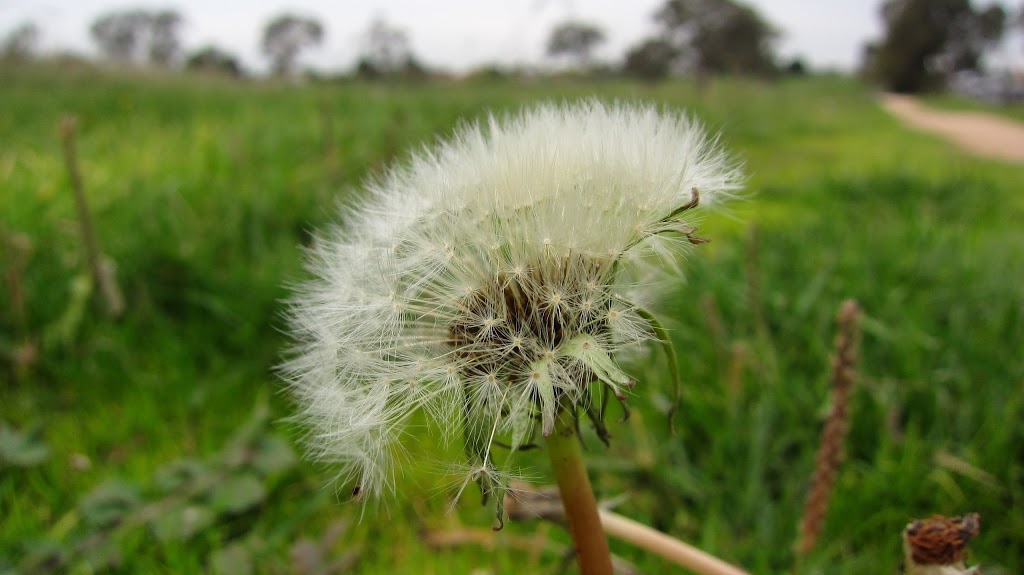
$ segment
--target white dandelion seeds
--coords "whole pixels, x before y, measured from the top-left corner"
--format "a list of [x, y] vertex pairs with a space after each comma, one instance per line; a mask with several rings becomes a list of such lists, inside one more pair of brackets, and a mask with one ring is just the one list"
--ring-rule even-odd
[[486, 495], [505, 488], [507, 474], [493, 453], [499, 445], [515, 450], [529, 444], [536, 433], [550, 434], [559, 405], [571, 405], [593, 416], [605, 390], [622, 399], [633, 383], [613, 359], [619, 349], [654, 339], [653, 331], [628, 297], [638, 286], [644, 268], [659, 265], [659, 255], [694, 242], [690, 208], [717, 202], [737, 187], [738, 173], [695, 121], [645, 106], [589, 102], [573, 105], [546, 105], [459, 129], [452, 138], [422, 152], [369, 187], [361, 205], [344, 211], [345, 224], [314, 244], [307, 267], [317, 278], [301, 286], [290, 305], [289, 320], [297, 345], [282, 370], [299, 407], [311, 455], [341, 464], [341, 476], [358, 484], [361, 496], [378, 495], [392, 488], [404, 425], [417, 408], [424, 410], [448, 440], [462, 433], [469, 458], [466, 481], [477, 481]]

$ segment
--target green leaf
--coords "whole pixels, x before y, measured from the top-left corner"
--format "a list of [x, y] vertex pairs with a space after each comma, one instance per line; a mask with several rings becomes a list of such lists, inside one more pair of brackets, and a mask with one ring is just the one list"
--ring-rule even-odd
[[43, 348], [50, 349], [69, 346], [74, 340], [83, 321], [89, 300], [93, 290], [92, 279], [88, 273], [82, 273], [73, 277], [70, 283], [70, 296], [67, 300], [67, 305], [60, 317], [53, 323], [47, 326], [42, 332]]
[[674, 417], [679, 408], [681, 401], [681, 377], [676, 352], [671, 338], [668, 332], [652, 313], [641, 307], [633, 306], [637, 313], [649, 324], [663, 348], [665, 354], [673, 384], [673, 395], [672, 404], [668, 412], [668, 421], [670, 433], [675, 434]]
[[255, 572], [252, 552], [244, 542], [236, 542], [216, 551], [213, 555], [211, 563], [213, 573], [217, 575], [247, 575]]
[[539, 396], [541, 404], [542, 434], [546, 437], [550, 435], [553, 429], [555, 414], [555, 404], [554, 387], [549, 368], [550, 364], [550, 360], [540, 360], [531, 363], [530, 368], [530, 379]]
[[[17, 570], [12, 570], [11, 573], [29, 573], [50, 571], [67, 565], [70, 555], [69, 551], [56, 541], [47, 539], [43, 540], [30, 540], [21, 542], [24, 549], [24, 555], [21, 559]], [[7, 573], [1, 568], [0, 573]]]
[[253, 473], [246, 472], [228, 478], [214, 488], [210, 498], [211, 507], [218, 513], [238, 514], [257, 506], [265, 499], [267, 493], [264, 485], [260, 478]]
[[529, 441], [533, 432], [533, 414], [531, 406], [526, 406], [514, 414], [512, 429], [511, 445], [510, 447], [512, 452], [516, 451], [523, 445]]
[[197, 533], [213, 524], [216, 518], [216, 514], [208, 508], [200, 505], [187, 505], [161, 514], [149, 523], [156, 538], [163, 542], [172, 541], [184, 541], [189, 539]]
[[227, 443], [220, 456], [220, 460], [229, 467], [238, 467], [249, 463], [252, 456], [253, 445], [265, 429], [270, 419], [269, 407], [261, 402], [254, 409], [248, 420], [238, 427]]
[[287, 441], [277, 435], [265, 434], [255, 442], [251, 463], [253, 468], [262, 475], [266, 476], [277, 473], [283, 472], [293, 467], [297, 464], [298, 459], [290, 445]]
[[0, 467], [6, 466], [23, 467], [33, 467], [43, 462], [49, 456], [50, 450], [40, 436], [38, 429], [34, 429], [22, 432], [14, 429], [0, 422]]
[[169, 493], [177, 490], [185, 486], [192, 485], [202, 478], [209, 475], [209, 470], [202, 462], [190, 459], [184, 459], [172, 462], [162, 467], [156, 471], [154, 479], [157, 488], [164, 493]]
[[120, 480], [111, 480], [97, 486], [80, 501], [79, 508], [84, 519], [90, 524], [97, 527], [106, 527], [117, 523], [126, 515], [138, 507], [142, 501], [137, 488], [133, 485]]
[[561, 357], [569, 357], [584, 364], [601, 381], [610, 387], [619, 398], [623, 395], [618, 386], [630, 386], [631, 380], [628, 375], [621, 371], [613, 359], [609, 356], [607, 352], [594, 337], [588, 334], [580, 334], [566, 343], [560, 351]]
[[115, 567], [122, 565], [124, 560], [119, 547], [115, 541], [107, 539], [103, 541], [95, 546], [86, 549], [75, 561], [77, 572], [87, 573], [104, 572], [109, 572]]

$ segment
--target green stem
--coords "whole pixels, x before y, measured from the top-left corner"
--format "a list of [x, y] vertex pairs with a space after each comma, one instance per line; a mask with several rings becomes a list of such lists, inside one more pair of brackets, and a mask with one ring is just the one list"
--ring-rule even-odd
[[553, 430], [546, 440], [551, 463], [555, 473], [563, 505], [573, 538], [577, 560], [583, 575], [609, 575], [613, 573], [609, 546], [601, 524], [595, 497], [584, 465], [581, 448], [576, 432], [574, 406], [559, 406]]
[[652, 313], [641, 307], [634, 304], [633, 306], [642, 319], [648, 322], [662, 346], [668, 362], [668, 366], [673, 385], [673, 398], [668, 414], [669, 431], [675, 436], [674, 417], [679, 408], [680, 400], [681, 379], [677, 357], [671, 338], [668, 332]]

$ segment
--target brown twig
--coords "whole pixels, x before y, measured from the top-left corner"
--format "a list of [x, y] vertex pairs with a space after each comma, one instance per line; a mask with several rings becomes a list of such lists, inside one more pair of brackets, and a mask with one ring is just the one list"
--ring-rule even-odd
[[72, 116], [65, 116], [60, 123], [60, 133], [63, 145], [66, 166], [74, 194], [82, 238], [86, 253], [91, 274], [106, 303], [108, 315], [117, 319], [124, 313], [124, 300], [116, 280], [113, 264], [102, 257], [95, 234], [79, 167], [75, 145], [76, 121]]
[[[606, 509], [600, 509], [599, 513], [602, 525], [607, 535], [630, 543], [701, 575], [746, 575], [746, 572], [711, 555], [654, 529]], [[539, 518], [563, 523], [565, 519], [557, 490], [532, 490], [521, 485], [510, 491], [514, 496], [508, 496], [505, 503], [505, 509], [511, 519], [521, 519]]]
[[14, 319], [14, 336], [22, 342], [14, 346], [10, 353], [14, 380], [19, 381], [26, 378], [32, 366], [38, 359], [38, 344], [29, 332], [24, 283], [24, 273], [27, 261], [31, 253], [32, 245], [30, 238], [26, 235], [8, 231], [5, 227], [0, 227], [0, 252], [6, 261], [4, 277], [7, 288], [9, 308]]
[[25, 301], [23, 285], [23, 274], [27, 257], [31, 250], [31, 240], [23, 234], [10, 232], [5, 228], [0, 228], [0, 245], [2, 245], [2, 253], [6, 262], [4, 275], [7, 286], [10, 309], [15, 320], [19, 336], [25, 337], [27, 330], [27, 317], [25, 309]]
[[[567, 547], [551, 541], [545, 538], [536, 537], [518, 536], [481, 528], [455, 528], [443, 530], [427, 530], [423, 532], [422, 537], [425, 544], [433, 548], [438, 549], [468, 545], [478, 545], [489, 551], [499, 547], [505, 547], [522, 551], [532, 555], [542, 552], [554, 555], [571, 557], [572, 550]], [[626, 575], [638, 574], [639, 570], [625, 559], [612, 555], [612, 562], [615, 573]]]
[[833, 397], [832, 406], [822, 433], [810, 490], [803, 517], [800, 539], [797, 550], [799, 556], [806, 556], [813, 549], [826, 515], [831, 495], [843, 457], [845, 439], [849, 429], [849, 396], [855, 380], [855, 367], [857, 362], [860, 333], [859, 320], [862, 312], [854, 300], [847, 300], [842, 303], [837, 317], [838, 329], [832, 366], [831, 384]]

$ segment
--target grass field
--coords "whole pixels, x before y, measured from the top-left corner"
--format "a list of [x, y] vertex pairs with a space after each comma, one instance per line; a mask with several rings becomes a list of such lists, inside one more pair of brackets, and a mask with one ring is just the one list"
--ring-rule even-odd
[[[0, 69], [0, 232], [4, 240], [0, 335], [0, 572], [229, 573], [331, 573], [308, 566], [320, 561], [364, 573], [554, 573], [561, 556], [517, 549], [517, 537], [539, 533], [564, 546], [566, 534], [538, 523], [510, 523], [491, 549], [471, 544], [434, 550], [423, 539], [426, 532], [468, 527], [488, 533], [492, 514], [471, 494], [447, 514], [452, 487], [430, 470], [460, 451], [435, 446], [424, 432], [411, 439], [426, 461], [400, 478], [398, 498], [364, 508], [331, 482], [332, 472], [292, 457], [297, 431], [280, 421], [290, 410], [272, 370], [287, 342], [279, 314], [286, 283], [303, 279], [300, 249], [367, 177], [465, 119], [539, 100], [590, 96], [649, 101], [693, 111], [746, 163], [749, 193], [726, 213], [708, 215], [700, 232], [714, 241], [689, 255], [684, 277], [657, 310], [671, 330], [686, 384], [675, 437], [666, 431], [667, 379], [659, 352], [626, 364], [639, 380], [630, 422], [613, 424], [610, 450], [588, 434], [588, 456], [599, 497], [627, 496], [618, 510], [761, 574], [791, 572], [795, 538], [828, 399], [828, 366], [839, 303], [854, 296], [866, 311], [858, 388], [852, 398], [852, 433], [823, 534], [798, 573], [897, 574], [901, 559], [899, 533], [911, 518], [978, 511], [983, 531], [971, 548], [988, 575], [1024, 571], [1024, 217], [1023, 168], [964, 157], [946, 145], [902, 128], [877, 107], [870, 92], [849, 80], [823, 78], [766, 84], [720, 79], [701, 95], [685, 82], [651, 86], [622, 82], [289, 86], [195, 78], [118, 76], [82, 70]], [[91, 291], [56, 124], [68, 112], [79, 118], [78, 154], [101, 248], [115, 263], [127, 305], [123, 320], [110, 322]], [[614, 542], [613, 551], [650, 573], [670, 571], [663, 561]], [[27, 341], [39, 350], [35, 362], [17, 362]], [[550, 481], [541, 455], [533, 472], [538, 483]]]

